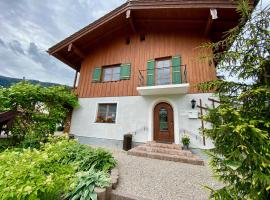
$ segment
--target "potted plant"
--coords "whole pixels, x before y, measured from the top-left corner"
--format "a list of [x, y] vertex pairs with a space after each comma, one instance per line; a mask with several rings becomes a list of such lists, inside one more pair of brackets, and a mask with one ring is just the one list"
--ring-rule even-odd
[[181, 140], [183, 145], [183, 149], [187, 149], [186, 150], [189, 148], [190, 140], [189, 136], [188, 135], [184, 135]]

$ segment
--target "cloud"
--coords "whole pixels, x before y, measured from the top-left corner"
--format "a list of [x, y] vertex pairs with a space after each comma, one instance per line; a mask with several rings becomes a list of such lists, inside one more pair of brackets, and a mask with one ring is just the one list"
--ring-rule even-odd
[[[82, 28], [125, 2], [127, 0], [76, 0], [52, 0], [0, 0], [0, 74], [8, 76], [22, 78], [24, 75], [26, 78], [72, 85], [74, 77], [74, 70], [64, 64], [60, 61], [47, 54], [46, 50], [53, 45], [67, 37]], [[263, 0], [263, 4], [269, 4], [269, 0]]]
[[100, 17], [120, 5], [126, 1], [124, 0], [101, 1], [97, 0], [80, 0], [76, 1], [72, 0], [53, 0], [55, 1], [47, 0], [40, 1], [26, 0], [14, 1], [2, 0], [0, 3], [0, 75], [22, 78], [24, 76], [28, 79], [37, 79], [41, 81], [46, 81], [72, 85], [74, 77], [74, 70], [64, 64], [46, 53], [47, 49]]
[[5, 46], [5, 44], [3, 40], [2, 41], [0, 37], [0, 46]]
[[9, 42], [9, 48], [16, 54], [24, 54], [24, 51], [22, 47], [21, 43], [16, 40], [11, 40], [13, 41]]

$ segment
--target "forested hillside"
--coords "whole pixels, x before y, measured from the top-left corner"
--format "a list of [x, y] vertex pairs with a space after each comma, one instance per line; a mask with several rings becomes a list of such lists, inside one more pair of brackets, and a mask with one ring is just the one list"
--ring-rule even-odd
[[[0, 74], [0, 86], [7, 87], [11, 86], [11, 85], [19, 82], [23, 80], [24, 79], [13, 78], [2, 76]], [[34, 84], [39, 84], [46, 87], [57, 85], [60, 85], [58, 84], [46, 82], [41, 82], [37, 80], [26, 80]]]

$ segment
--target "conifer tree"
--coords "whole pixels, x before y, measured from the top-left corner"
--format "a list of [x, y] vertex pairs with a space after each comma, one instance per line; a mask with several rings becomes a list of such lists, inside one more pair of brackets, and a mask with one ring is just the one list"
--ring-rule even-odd
[[209, 153], [211, 159], [210, 163], [216, 175], [226, 185], [222, 188], [217, 190], [212, 190], [211, 195], [211, 199], [270, 199], [270, 91], [270, 12], [269, 7], [259, 9], [258, 7], [253, 13], [248, 0], [240, 0], [237, 10], [241, 16], [238, 26], [230, 30], [226, 35], [226, 39], [220, 41], [216, 43], [209, 43], [204, 45], [204, 47], [214, 49], [214, 55], [207, 58], [213, 60], [218, 63], [217, 68], [230, 76], [236, 77], [232, 80], [218, 80], [204, 83], [199, 86], [201, 90], [215, 90], [221, 102], [218, 107], [210, 109], [205, 119], [212, 124], [211, 128], [205, 130], [206, 136], [213, 140], [215, 147]]

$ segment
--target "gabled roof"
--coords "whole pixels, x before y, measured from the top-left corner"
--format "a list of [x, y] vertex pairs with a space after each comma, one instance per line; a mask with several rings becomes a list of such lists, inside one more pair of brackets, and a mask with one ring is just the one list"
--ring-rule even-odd
[[[235, 10], [237, 4], [228, 0], [130, 0], [92, 23], [48, 49], [48, 53], [54, 56], [74, 69], [79, 70], [82, 61], [93, 45], [94, 46], [101, 38], [108, 37], [121, 29], [135, 29], [137, 28], [139, 32], [143, 29], [150, 27], [149, 24], [160, 24], [160, 20], [166, 21], [166, 23], [175, 23], [176, 27], [184, 24], [185, 29], [189, 29], [193, 30], [195, 27], [199, 30], [204, 29], [208, 22], [209, 18], [209, 9], [213, 8], [217, 9], [219, 18], [215, 27], [216, 35], [211, 36], [213, 40], [217, 40], [221, 38], [222, 33], [237, 25], [239, 17]], [[258, 0], [254, 0], [255, 4], [259, 1]]]

